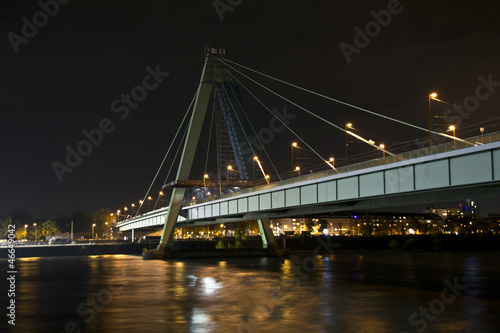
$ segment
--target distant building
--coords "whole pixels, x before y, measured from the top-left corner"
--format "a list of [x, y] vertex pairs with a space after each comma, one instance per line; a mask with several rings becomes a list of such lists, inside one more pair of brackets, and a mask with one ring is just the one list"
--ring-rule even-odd
[[463, 213], [460, 209], [450, 208], [441, 208], [431, 207], [424, 210], [424, 213], [430, 214], [434, 214], [440, 216], [443, 220], [449, 218], [454, 217], [458, 217], [462, 215], [463, 215]]
[[424, 210], [424, 213], [430, 214], [434, 214], [438, 215], [443, 219], [455, 218], [465, 216], [474, 216], [479, 214], [479, 210], [475, 204], [473, 199], [466, 199], [466, 201], [460, 204], [458, 208], [441, 208], [431, 207]]
[[[425, 233], [433, 229], [438, 230], [442, 228], [443, 220], [441, 217], [435, 214], [421, 213], [396, 213], [388, 212], [368, 214], [364, 213], [339, 214], [320, 215], [313, 218], [297, 218], [279, 219], [271, 220], [271, 225], [274, 235], [289, 234], [301, 234], [309, 231], [308, 224], [312, 227], [311, 233], [316, 234], [322, 233], [328, 235], [388, 235]], [[323, 230], [319, 229], [323, 226]]]

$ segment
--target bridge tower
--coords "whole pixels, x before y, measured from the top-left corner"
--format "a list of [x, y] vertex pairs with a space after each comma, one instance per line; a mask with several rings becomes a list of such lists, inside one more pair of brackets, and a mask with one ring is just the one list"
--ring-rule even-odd
[[[253, 155], [246, 138], [246, 133], [249, 133], [250, 126], [243, 109], [243, 105], [238, 86], [234, 83], [221, 62], [216, 57], [225, 57], [225, 49], [219, 48], [206, 48], [204, 64], [200, 81], [196, 95], [193, 112], [188, 127], [188, 131], [178, 169], [176, 180], [188, 180], [192, 165], [212, 91], [214, 91], [218, 107], [216, 119], [217, 137], [217, 166], [219, 175], [224, 175], [228, 166], [234, 161], [236, 165], [241, 180], [250, 180], [252, 176]], [[170, 257], [172, 252], [173, 236], [177, 220], [186, 191], [186, 187], [174, 187], [171, 197], [167, 216], [158, 250], [157, 257]], [[277, 250], [278, 246], [270, 229], [268, 220], [258, 220], [264, 246], [269, 246]]]

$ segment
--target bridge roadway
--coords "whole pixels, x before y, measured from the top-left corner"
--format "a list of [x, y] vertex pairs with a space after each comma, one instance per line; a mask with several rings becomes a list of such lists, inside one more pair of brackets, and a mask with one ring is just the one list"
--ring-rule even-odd
[[[500, 132], [486, 136], [466, 139], [470, 142], [485, 142], [474, 146], [466, 145], [461, 142], [452, 142], [401, 154], [351, 165], [337, 169], [340, 173], [330, 170], [247, 189], [228, 195], [223, 195], [212, 199], [185, 203], [182, 208], [177, 219], [177, 227], [213, 224], [261, 219], [290, 217], [321, 213], [390, 207], [472, 198], [500, 196]], [[157, 228], [164, 225], [168, 208], [164, 208], [121, 222], [117, 226], [121, 232], [139, 229]]]

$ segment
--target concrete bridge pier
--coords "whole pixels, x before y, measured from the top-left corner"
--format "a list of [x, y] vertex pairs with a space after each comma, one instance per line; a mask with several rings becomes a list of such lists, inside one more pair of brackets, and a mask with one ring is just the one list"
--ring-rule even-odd
[[279, 247], [275, 239], [271, 229], [270, 226], [270, 221], [269, 217], [264, 219], [258, 219], [257, 221], [262, 239], [263, 248], [271, 248], [277, 250]]
[[257, 219], [260, 232], [262, 238], [263, 248], [268, 249], [273, 255], [280, 256], [286, 256], [290, 255], [290, 250], [286, 248], [280, 248], [275, 239], [272, 231], [270, 225], [270, 218]]

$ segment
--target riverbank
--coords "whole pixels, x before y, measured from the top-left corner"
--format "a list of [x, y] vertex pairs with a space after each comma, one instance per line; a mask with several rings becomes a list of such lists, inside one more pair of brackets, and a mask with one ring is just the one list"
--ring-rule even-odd
[[[500, 236], [476, 236], [472, 235], [463, 236], [449, 235], [425, 236], [373, 236], [369, 237], [355, 236], [332, 236], [328, 237], [322, 236], [277, 237], [276, 240], [280, 248], [284, 248], [288, 251], [319, 250], [323, 252], [331, 250], [336, 251], [354, 251], [358, 250], [377, 251], [432, 251], [436, 252], [447, 251], [455, 252], [460, 251], [500, 251]], [[64, 256], [77, 256], [121, 254], [141, 255], [143, 251], [148, 252], [157, 248], [158, 242], [132, 243], [116, 243], [93, 242], [62, 245], [21, 245], [15, 247], [16, 258]], [[226, 249], [215, 249], [219, 240], [178, 240], [174, 242], [174, 248], [175, 258], [231, 257], [260, 256], [270, 256], [267, 249], [262, 249], [262, 243], [260, 237], [252, 237], [245, 241], [243, 249], [235, 248], [234, 238], [229, 237], [221, 239], [226, 245]], [[0, 247], [0, 258], [8, 258], [8, 247]]]
[[[145, 245], [138, 243], [79, 243], [75, 244], [55, 245], [43, 244], [45, 245], [25, 245], [15, 246], [15, 258], [42, 257], [78, 256], [100, 255], [123, 254], [140, 255]], [[0, 247], [0, 258], [8, 258], [8, 247]]]

